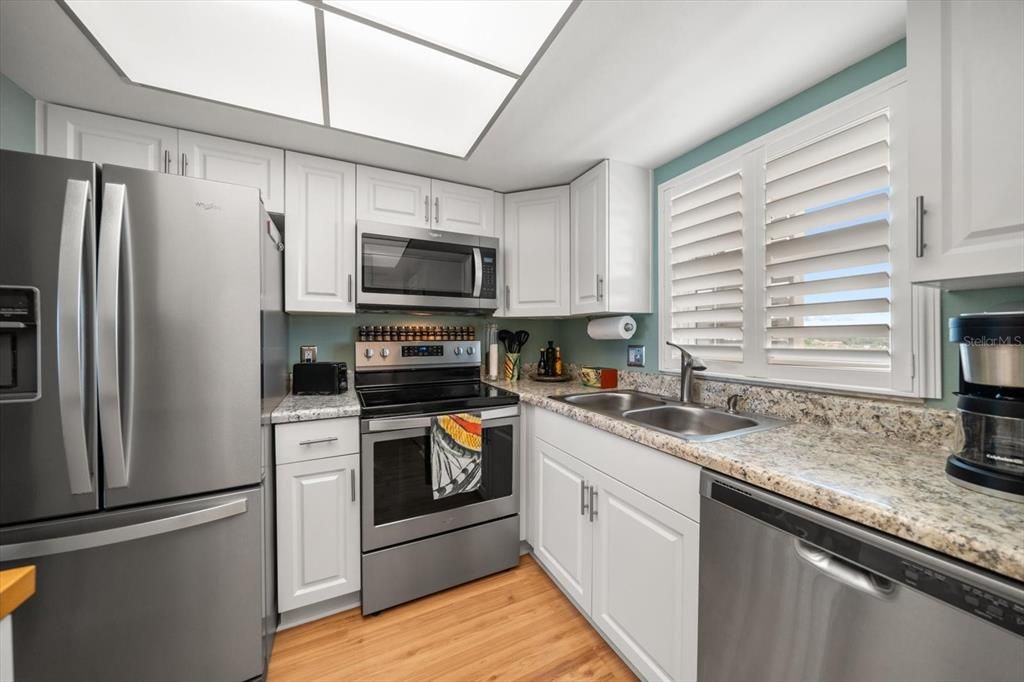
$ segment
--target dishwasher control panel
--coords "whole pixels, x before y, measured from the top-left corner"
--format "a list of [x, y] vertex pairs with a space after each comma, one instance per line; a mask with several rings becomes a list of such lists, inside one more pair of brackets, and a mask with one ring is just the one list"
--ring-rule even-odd
[[1004, 628], [1024, 636], [1024, 604], [1004, 598], [925, 566], [904, 559], [901, 562], [902, 582], [912, 587], [992, 622]]

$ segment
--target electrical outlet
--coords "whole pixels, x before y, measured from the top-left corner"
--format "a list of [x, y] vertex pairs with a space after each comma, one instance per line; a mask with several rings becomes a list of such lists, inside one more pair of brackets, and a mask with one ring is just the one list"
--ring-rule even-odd
[[300, 362], [305, 363], [315, 363], [317, 360], [317, 346], [304, 345], [300, 347]]
[[627, 345], [627, 366], [634, 367], [645, 367], [645, 345]]

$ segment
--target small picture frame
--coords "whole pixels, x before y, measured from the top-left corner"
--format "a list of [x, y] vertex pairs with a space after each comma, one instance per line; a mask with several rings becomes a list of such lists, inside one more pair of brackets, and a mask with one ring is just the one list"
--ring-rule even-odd
[[632, 367], [645, 367], [645, 345], [627, 345], [627, 366]]

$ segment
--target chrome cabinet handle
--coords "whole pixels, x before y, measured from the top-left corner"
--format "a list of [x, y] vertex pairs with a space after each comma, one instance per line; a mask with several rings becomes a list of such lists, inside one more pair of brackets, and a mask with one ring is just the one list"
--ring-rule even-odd
[[338, 440], [338, 437], [334, 436], [321, 438], [301, 441], [299, 443], [300, 446], [306, 446], [315, 444], [328, 443], [333, 442]]
[[581, 516], [587, 516], [588, 506], [588, 487], [585, 481], [581, 479], [580, 485], [581, 487], [580, 494], [580, 512]]
[[351, 493], [351, 501], [354, 502], [356, 501], [356, 481], [355, 470], [353, 467], [350, 471]]
[[352, 274], [349, 274], [347, 279], [348, 285], [348, 302], [352, 302], [353, 298], [353, 278]]
[[69, 179], [66, 184], [59, 250], [57, 293], [57, 375], [61, 425], [66, 462], [72, 494], [92, 493], [92, 483], [86, 426], [85, 390], [92, 391], [91, 380], [84, 376], [82, 349], [88, 343], [86, 329], [83, 323], [83, 304], [91, 294], [84, 285], [84, 273], [85, 241], [89, 215], [90, 185], [88, 181]]
[[889, 599], [893, 594], [895, 587], [892, 581], [853, 564], [842, 558], [808, 543], [798, 538], [794, 538], [794, 548], [797, 555], [802, 559], [829, 577], [852, 588], [879, 599]]
[[429, 224], [430, 220], [430, 200], [429, 196], [424, 195], [424, 216], [425, 222]]
[[181, 175], [187, 176], [188, 162], [186, 153], [182, 151], [181, 156], [182, 160], [182, 164]]
[[924, 198], [922, 194], [915, 198], [915, 213], [916, 219], [915, 223], [916, 245], [916, 249], [915, 254], [918, 259], [923, 257], [926, 244], [924, 241], [924, 216], [928, 213], [924, 206]]
[[439, 198], [435, 196], [434, 201], [434, 220], [435, 224], [439, 223]]
[[597, 503], [598, 493], [596, 486], [591, 486], [590, 489], [591, 492], [590, 497], [590, 512], [589, 521], [594, 522], [598, 515]]
[[506, 312], [510, 307], [510, 285], [505, 285], [505, 306]]
[[[125, 184], [107, 183], [104, 191], [99, 250], [99, 273], [97, 285], [97, 377], [100, 423], [107, 488], [124, 487], [128, 485], [131, 450], [131, 432], [133, 400], [134, 349], [132, 328], [133, 288], [133, 276], [130, 259], [126, 260], [123, 274], [121, 268], [123, 244], [130, 241], [130, 223]], [[123, 303], [119, 300], [123, 280], [125, 299]], [[122, 364], [124, 369], [125, 392], [122, 396]], [[125, 357], [122, 363], [121, 350], [124, 344]], [[122, 403], [126, 405], [126, 410], [122, 413]]]
[[596, 280], [597, 300], [600, 301], [603, 299], [603, 280], [600, 274], [596, 274]]
[[170, 151], [165, 149], [164, 152], [164, 172], [168, 174], [170, 170], [171, 156]]
[[239, 498], [218, 505], [173, 516], [135, 524], [79, 534], [56, 537], [3, 546], [0, 546], [0, 561], [4, 562], [29, 559], [45, 556], [89, 549], [150, 537], [202, 525], [247, 512], [247, 499]]

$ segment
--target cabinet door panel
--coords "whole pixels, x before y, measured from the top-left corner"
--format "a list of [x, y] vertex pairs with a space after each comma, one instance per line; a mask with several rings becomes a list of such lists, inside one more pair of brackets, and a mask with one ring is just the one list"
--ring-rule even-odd
[[276, 468], [277, 482], [278, 570], [279, 608], [282, 612], [360, 590], [360, 562], [359, 511], [356, 491], [359, 478], [359, 455], [348, 455], [282, 465]]
[[604, 162], [573, 182], [571, 188], [571, 313], [575, 315], [607, 311], [608, 307], [604, 294], [607, 277], [608, 213], [608, 163]]
[[537, 513], [535, 554], [562, 588], [575, 600], [582, 610], [589, 613], [591, 603], [592, 528], [588, 515], [582, 512], [582, 504], [590, 498], [584, 488], [592, 472], [586, 465], [540, 439], [534, 439], [538, 469], [535, 478], [537, 485], [534, 507]]
[[178, 152], [177, 129], [55, 105], [46, 105], [46, 153], [50, 155], [148, 170], [174, 173], [178, 173]]
[[639, 670], [643, 678], [651, 680], [694, 680], [696, 674], [697, 620], [698, 524], [650, 499], [633, 489], [596, 471], [592, 481], [597, 491], [597, 516], [594, 534], [593, 562], [594, 578], [591, 617], [602, 631]]
[[431, 184], [433, 199], [433, 226], [440, 230], [485, 236], [494, 236], [494, 191], [436, 180], [432, 180]]
[[183, 174], [187, 176], [254, 187], [259, 189], [267, 211], [284, 212], [284, 150], [186, 131], [179, 131], [179, 146], [182, 154]]
[[286, 311], [293, 312], [350, 313], [355, 312], [354, 289], [356, 235], [355, 182], [356, 166], [341, 161], [288, 152], [286, 158], [288, 180], [286, 197], [287, 225], [285, 259], [286, 282], [285, 289]]
[[569, 288], [570, 204], [568, 187], [557, 187], [505, 195], [505, 224], [506, 258], [505, 280], [507, 304], [505, 314], [511, 317], [540, 316], [559, 316], [569, 314]]
[[360, 165], [357, 169], [357, 207], [358, 219], [416, 227], [430, 227], [430, 209], [431, 179], [423, 177]]
[[908, 57], [910, 98], [911, 197], [924, 196], [924, 255], [912, 263], [913, 281], [952, 281], [987, 276], [1004, 276], [997, 284], [1024, 284], [1024, 205], [1019, 196], [1024, 182], [1024, 47], [1020, 28], [1024, 23], [1024, 4], [996, 2], [917, 2], [908, 4]]

